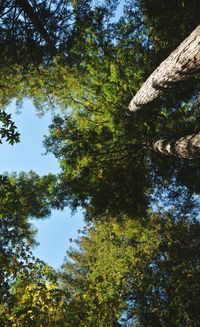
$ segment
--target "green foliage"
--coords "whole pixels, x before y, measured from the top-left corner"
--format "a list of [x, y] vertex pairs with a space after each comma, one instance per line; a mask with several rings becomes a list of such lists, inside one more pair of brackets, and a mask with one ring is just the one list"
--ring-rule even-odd
[[144, 23], [146, 27], [148, 35], [155, 49], [159, 54], [160, 59], [168, 55], [188, 36], [199, 23], [200, 5], [198, 0], [191, 0], [193, 1], [185, 0], [171, 0], [167, 1], [165, 0], [161, 3], [156, 0], [139, 0], [138, 2], [142, 12], [144, 19]]
[[28, 264], [24, 264], [16, 276], [15, 280], [10, 284], [10, 295], [11, 299], [8, 307], [6, 303], [1, 302], [0, 307], [0, 320], [4, 327], [17, 326], [15, 327], [22, 326], [26, 327], [33, 326], [64, 326], [63, 316], [64, 310], [63, 303], [64, 305], [63, 297], [68, 295], [61, 290], [60, 290], [55, 273], [52, 268], [40, 261], [33, 259], [31, 262], [30, 258]]
[[30, 256], [30, 249], [36, 244], [35, 239], [35, 230], [28, 220], [31, 218], [43, 218], [49, 215], [50, 213], [51, 204], [50, 197], [53, 196], [52, 189], [52, 185], [55, 181], [55, 176], [51, 175], [40, 177], [35, 173], [31, 172], [29, 173], [24, 173], [9, 175], [4, 174], [1, 178], [0, 183], [0, 289], [2, 299], [9, 297], [9, 287], [10, 283], [16, 275], [23, 267], [23, 262], [29, 260]]
[[[83, 312], [83, 318], [79, 317], [79, 322], [75, 325], [86, 326], [118, 326], [121, 315], [127, 309], [127, 305], [126, 301], [129, 290], [129, 284], [132, 277], [131, 272], [135, 270], [135, 276], [140, 275], [141, 271], [141, 266], [148, 263], [154, 250], [158, 246], [157, 233], [156, 229], [152, 230], [142, 226], [139, 222], [126, 219], [120, 224], [114, 219], [99, 223], [94, 227], [88, 229], [87, 235], [81, 237], [78, 242], [80, 250], [73, 250], [68, 251], [68, 259], [63, 266], [63, 271], [62, 275], [64, 288], [69, 289], [74, 296], [75, 306], [77, 301], [81, 304]], [[78, 307], [76, 307], [76, 315], [82, 315], [82, 310], [79, 314]]]
[[0, 121], [2, 125], [1, 124], [0, 131], [0, 143], [2, 143], [2, 139], [6, 138], [6, 141], [10, 143], [12, 145], [19, 142], [19, 138], [20, 136], [18, 132], [15, 130], [17, 129], [14, 123], [11, 119], [11, 115], [6, 113], [5, 111], [1, 110], [0, 113]]
[[199, 276], [199, 223], [195, 221], [183, 220], [176, 220], [169, 213], [162, 216], [154, 214], [149, 217], [149, 223], [140, 223], [126, 218], [119, 223], [114, 219], [99, 223], [94, 227], [89, 228], [87, 234], [80, 237], [78, 244], [81, 250], [71, 249], [68, 253], [67, 261], [63, 266], [62, 279], [63, 287], [73, 295], [73, 307], [78, 321], [73, 325], [88, 326], [116, 326], [120, 323], [125, 326], [131, 325], [131, 321], [137, 321], [140, 326], [186, 326], [190, 323], [197, 327], [200, 316], [198, 312], [199, 284], [198, 280]]
[[0, 207], [0, 218], [11, 217], [16, 214], [23, 218], [26, 217], [26, 218], [31, 217], [42, 218], [47, 216], [50, 214], [51, 202], [51, 195], [53, 198], [53, 192], [52, 187], [55, 182], [56, 178], [55, 176], [51, 174], [41, 177], [35, 173], [31, 172], [27, 173], [21, 172], [18, 176], [15, 173], [11, 175], [4, 174], [1, 181], [0, 190], [0, 196], [1, 200]]
[[199, 296], [199, 222], [185, 219], [175, 219], [169, 212], [163, 215], [157, 214], [150, 214], [148, 218], [138, 220], [121, 217], [119, 221], [112, 218], [88, 227], [76, 243], [77, 247], [69, 250], [61, 272], [56, 276], [52, 269], [33, 259], [29, 256], [23, 264], [21, 263], [14, 281], [9, 284], [10, 298], [1, 298], [0, 320], [4, 326], [47, 326], [92, 326], [96, 327], [113, 326], [163, 326], [186, 327], [189, 323], [197, 327], [200, 319], [198, 310]]
[[36, 89], [32, 84], [32, 92], [28, 94], [29, 82], [33, 79], [41, 81], [40, 71], [45, 68], [49, 71], [54, 64], [57, 57], [59, 57], [64, 66], [73, 67], [79, 67], [79, 71], [83, 70], [80, 63], [82, 55], [82, 47], [89, 32], [91, 27], [94, 31], [93, 25], [100, 30], [103, 36], [102, 26], [106, 24], [105, 21], [113, 15], [113, 11], [117, 4], [117, 0], [106, 1], [101, 4], [92, 1], [84, 0], [62, 2], [61, 0], [51, 1], [20, 0], [22, 1], [5, 1], [0, 7], [1, 52], [2, 58], [0, 68], [1, 73], [0, 88], [0, 105], [6, 105], [15, 98], [21, 100], [28, 95], [32, 98], [34, 98], [36, 103], [40, 102], [40, 109], [44, 103], [35, 99], [45, 92], [46, 98], [50, 99], [52, 94], [48, 92], [48, 88], [42, 90], [40, 84], [36, 94]]
[[52, 61], [53, 57], [62, 50], [62, 55], [66, 57], [71, 48], [70, 44], [74, 38], [74, 34], [77, 34], [77, 30], [81, 22], [87, 21], [87, 17], [92, 11], [91, 1], [84, 1], [80, 0], [76, 1], [65, 1], [57, 0], [52, 2], [47, 0], [43, 1], [37, 1], [33, 0], [25, 1], [19, 0], [21, 1], [6, 1], [0, 6], [1, 22], [1, 51], [4, 55], [4, 61], [2, 61], [2, 65], [6, 66], [16, 64], [21, 66], [26, 69], [32, 64], [37, 66], [41, 64], [44, 65]]
[[[173, 91], [170, 96], [140, 115], [128, 116], [127, 109], [128, 103], [152, 70], [173, 50], [198, 23], [199, 4], [195, 1], [165, 1], [161, 3], [156, 0], [127, 1], [123, 15], [117, 23], [112, 20], [118, 1], [106, 1], [101, 4], [93, 4], [89, 1], [47, 1], [37, 2], [30, 0], [38, 25], [24, 10], [19, 14], [20, 8], [13, 2], [9, 5], [7, 1], [0, 6], [2, 39], [1, 48], [4, 59], [1, 64], [0, 103], [1, 138], [11, 143], [19, 141], [19, 136], [10, 116], [3, 109], [15, 97], [19, 107], [25, 97], [31, 98], [40, 114], [49, 109], [61, 109], [63, 115], [55, 115], [45, 142], [47, 152], [52, 152], [59, 161], [61, 169], [59, 176], [49, 175], [41, 177], [32, 172], [1, 176], [0, 195], [0, 326], [59, 326], [102, 327], [113, 326], [161, 327], [200, 326], [199, 307], [199, 222], [192, 218], [198, 214], [199, 174], [199, 161], [189, 162], [178, 159], [164, 158], [153, 151], [152, 146], [157, 139], [165, 137], [176, 138], [187, 134], [199, 132], [198, 76], [194, 81]], [[73, 209], [82, 207], [90, 224], [76, 243], [78, 248], [69, 250], [61, 272], [57, 274], [48, 267], [31, 256], [31, 247], [35, 245], [34, 230], [29, 222], [30, 217], [41, 218], [50, 215], [51, 208], [63, 208], [68, 205]], [[149, 206], [156, 210], [160, 207], [160, 213], [150, 213]]]
[[[46, 138], [45, 144], [48, 151], [52, 151], [59, 160], [63, 171], [60, 177], [63, 196], [67, 196], [68, 202], [74, 209], [81, 205], [86, 211], [86, 215], [91, 219], [100, 216], [105, 213], [111, 213], [114, 215], [124, 212], [130, 215], [133, 211], [138, 214], [143, 211], [144, 205], [147, 200], [143, 190], [148, 184], [148, 180], [145, 174], [145, 162], [142, 156], [136, 152], [140, 147], [132, 141], [127, 139], [126, 134], [115, 129], [115, 126], [99, 121], [98, 125], [91, 120], [89, 125], [87, 117], [84, 113], [79, 115], [74, 119], [70, 117], [63, 118], [59, 117], [54, 117], [54, 122], [51, 127], [51, 137]], [[142, 161], [144, 168], [141, 167]]]
[[6, 301], [9, 306], [10, 292], [9, 293], [10, 284], [16, 276], [18, 272], [20, 272], [23, 267], [22, 262], [29, 260], [30, 254], [30, 247], [35, 244], [34, 238], [35, 232], [28, 222], [23, 221], [19, 221], [17, 215], [12, 217], [6, 217], [0, 219], [0, 295], [2, 302]]

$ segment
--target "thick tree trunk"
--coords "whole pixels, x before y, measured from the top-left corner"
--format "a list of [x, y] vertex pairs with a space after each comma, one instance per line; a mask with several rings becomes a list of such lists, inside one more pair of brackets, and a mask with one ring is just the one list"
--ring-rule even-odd
[[200, 24], [168, 57], [166, 60], [164, 60], [145, 82], [129, 104], [129, 110], [134, 112], [140, 109], [147, 104], [160, 97], [170, 88], [176, 85], [176, 83], [189, 79], [195, 74], [200, 71]]
[[200, 159], [200, 132], [199, 134], [195, 134], [189, 135], [182, 137], [179, 139], [172, 142], [165, 139], [158, 140], [158, 141], [154, 143], [153, 147], [156, 151], [161, 153], [165, 155], [169, 155], [176, 156], [180, 158], [189, 159]]
[[55, 52], [57, 51], [50, 38], [46, 30], [43, 25], [42, 21], [40, 20], [38, 16], [35, 12], [34, 9], [27, 0], [16, 0], [16, 2], [26, 14], [34, 26], [36, 31], [41, 35], [44, 40], [49, 46], [53, 52]]

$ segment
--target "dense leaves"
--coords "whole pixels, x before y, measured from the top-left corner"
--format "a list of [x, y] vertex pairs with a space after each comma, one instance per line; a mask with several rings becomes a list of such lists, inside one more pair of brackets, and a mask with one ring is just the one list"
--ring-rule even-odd
[[85, 209], [89, 219], [105, 214], [111, 213], [117, 216], [121, 211], [130, 215], [133, 212], [141, 215], [147, 199], [144, 193], [144, 188], [148, 186], [148, 181], [145, 175], [145, 167], [146, 163], [142, 154], [140, 155], [140, 169], [137, 165], [138, 157], [137, 153], [140, 146], [127, 139], [125, 133], [110, 128], [103, 123], [98, 125], [92, 122], [86, 127], [85, 117], [84, 116], [78, 121], [69, 117], [65, 119], [60, 117], [56, 117], [52, 126], [52, 133], [51, 138], [47, 138], [45, 143], [48, 151], [51, 150], [60, 161], [63, 172], [60, 176], [63, 192], [68, 199], [70, 205], [74, 208], [81, 206]]
[[[67, 54], [69, 52], [71, 39], [73, 39], [79, 25], [88, 15], [91, 9], [90, 2], [88, 1], [79, 1], [75, 2], [71, 1], [52, 1], [19, 0], [15, 1], [6, 1], [2, 4], [0, 9], [1, 27], [1, 48], [4, 54], [6, 61], [4, 65], [20, 64], [22, 67], [27, 69], [31, 62], [35, 65], [44, 64], [53, 58], [60, 49]], [[15, 53], [15, 57], [13, 56], [13, 52]]]
[[186, 326], [190, 323], [194, 326], [198, 326], [200, 317], [198, 313], [199, 283], [199, 222], [185, 219], [176, 220], [172, 215], [166, 213], [162, 216], [156, 214], [150, 215], [148, 223], [141, 223], [125, 218], [120, 224], [114, 219], [98, 224], [94, 227], [89, 228], [87, 235], [83, 235], [78, 242], [80, 250], [68, 250], [68, 259], [63, 267], [62, 279], [63, 287], [70, 290], [74, 296], [74, 306], [76, 315], [79, 320], [76, 325], [85, 326], [116, 326], [120, 323], [125, 326], [132, 326], [131, 322], [137, 321], [140, 326]]
[[55, 183], [56, 177], [51, 174], [41, 177], [37, 174], [33, 172], [25, 173], [23, 172], [18, 175], [14, 174], [10, 175], [6, 174], [3, 175], [1, 180], [0, 191], [1, 202], [0, 207], [0, 215], [2, 218], [6, 216], [9, 217], [13, 215], [18, 214], [25, 217], [33, 217], [40, 218], [48, 216], [50, 213], [50, 206], [51, 204], [50, 199], [51, 195], [53, 198], [53, 184]]
[[64, 302], [63, 298], [65, 294], [65, 301], [67, 301], [67, 294], [60, 290], [55, 273], [52, 268], [40, 261], [31, 257], [27, 264], [23, 264], [18, 272], [14, 281], [10, 285], [10, 296], [9, 307], [7, 303], [1, 299], [0, 308], [0, 321], [2, 325], [8, 327], [13, 326], [63, 326], [63, 315], [65, 310], [63, 306]]
[[[200, 230], [198, 219], [200, 183], [199, 160], [189, 161], [178, 158], [167, 158], [155, 152], [153, 146], [156, 141], [163, 138], [176, 139], [188, 134], [199, 133], [199, 79], [198, 75], [189, 83], [182, 85], [138, 115], [130, 115], [127, 110], [128, 104], [148, 76], [169, 53], [177, 46], [198, 23], [200, 6], [198, 1], [166, 1], [148, 0], [126, 1], [122, 15], [119, 19], [113, 19], [119, 1], [103, 1], [99, 3], [88, 1], [51, 1], [17, 0], [0, 3], [0, 44], [2, 59], [0, 65], [0, 122], [0, 142], [6, 141], [12, 144], [19, 141], [19, 135], [14, 124], [5, 109], [13, 98], [19, 107], [25, 97], [31, 98], [40, 114], [51, 108], [55, 114], [44, 142], [47, 152], [53, 153], [59, 162], [61, 170], [58, 176], [51, 174], [42, 177], [33, 172], [1, 175], [0, 183], [0, 326], [20, 326], [115, 327], [119, 326], [144, 327], [197, 327], [200, 323], [199, 308], [200, 298], [199, 240]], [[43, 218], [49, 216], [52, 208], [62, 209], [69, 205], [73, 211], [80, 207], [84, 210], [87, 224], [83, 233], [76, 242], [76, 247], [69, 250], [60, 272], [56, 272], [32, 256], [31, 250], [35, 245], [35, 231], [30, 222], [30, 218]]]
[[8, 296], [10, 282], [16, 275], [23, 267], [22, 263], [29, 260], [31, 248], [36, 245], [35, 238], [35, 230], [30, 222], [30, 218], [42, 218], [47, 217], [50, 213], [50, 198], [53, 197], [52, 187], [52, 183], [55, 182], [55, 176], [51, 175], [40, 177], [35, 173], [31, 172], [27, 174], [23, 172], [17, 176], [16, 174], [10, 175], [5, 174], [1, 176], [0, 185], [0, 281], [1, 297]]
[[188, 36], [199, 23], [199, 15], [200, 11], [199, 2], [196, 0], [191, 1], [187, 0], [182, 1], [180, 0], [175, 1], [171, 0], [167, 1], [165, 0], [161, 3], [156, 0], [142, 0], [138, 2], [144, 16], [144, 22], [147, 29], [147, 32], [154, 47], [155, 47], [156, 51], [160, 53], [160, 60], [168, 55], [179, 45], [180, 41], [184, 40], [186, 36]]

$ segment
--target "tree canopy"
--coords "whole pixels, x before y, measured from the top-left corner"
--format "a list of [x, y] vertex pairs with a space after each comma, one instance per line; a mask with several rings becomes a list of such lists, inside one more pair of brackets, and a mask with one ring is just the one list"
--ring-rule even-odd
[[[200, 301], [199, 204], [200, 185], [199, 138], [199, 75], [196, 70], [192, 72], [192, 78], [167, 92], [161, 101], [159, 91], [155, 101], [146, 104], [145, 109], [132, 114], [128, 109], [128, 104], [148, 78], [160, 64], [194, 30], [199, 23], [200, 1], [168, 1], [146, 0], [124, 1], [124, 7], [119, 18], [117, 9], [120, 2], [116, 0], [95, 2], [85, 0], [67, 1], [52, 1], [18, 0], [3, 2], [0, 6], [0, 46], [2, 57], [0, 64], [0, 143], [5, 141], [13, 144], [21, 140], [12, 118], [5, 110], [14, 98], [19, 108], [26, 97], [33, 101], [38, 114], [44, 114], [48, 110], [52, 110], [53, 118], [44, 142], [45, 148], [57, 158], [60, 166], [60, 174], [40, 176], [36, 172], [2, 173], [0, 182], [0, 324], [7, 327], [20, 326], [115, 327], [119, 326], [138, 327], [196, 327], [200, 325], [199, 305]], [[85, 215], [85, 227], [73, 247], [69, 249], [60, 271], [56, 271], [33, 256], [32, 251], [36, 245], [34, 229], [30, 222], [30, 218], [42, 219], [49, 216], [54, 208], [62, 210], [67, 205], [74, 211], [81, 207]], [[171, 66], [165, 65], [164, 73]], [[184, 57], [180, 46], [180, 56]]]

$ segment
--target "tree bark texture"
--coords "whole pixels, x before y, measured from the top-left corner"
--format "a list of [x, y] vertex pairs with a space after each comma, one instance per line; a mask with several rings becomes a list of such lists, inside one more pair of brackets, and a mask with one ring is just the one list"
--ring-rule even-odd
[[153, 147], [156, 151], [161, 153], [165, 155], [170, 155], [185, 159], [200, 159], [200, 133], [196, 134], [195, 134], [184, 136], [179, 139], [172, 142], [165, 139], [158, 140], [158, 141], [154, 143]]
[[144, 106], [157, 98], [161, 97], [168, 89], [173, 87], [179, 82], [187, 80], [193, 77], [193, 75], [200, 72], [200, 25], [198, 25], [196, 29], [169, 55], [157, 68], [149, 77], [136, 94], [131, 101], [129, 105], [129, 110], [134, 112], [140, 110]]

